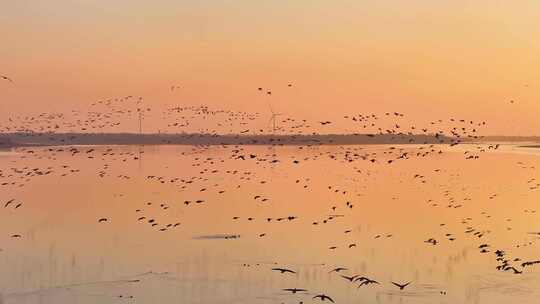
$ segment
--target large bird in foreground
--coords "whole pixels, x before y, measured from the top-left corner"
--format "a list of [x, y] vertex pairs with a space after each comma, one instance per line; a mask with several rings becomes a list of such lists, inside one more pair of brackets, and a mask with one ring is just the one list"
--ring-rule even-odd
[[283, 268], [272, 268], [273, 271], [278, 271], [283, 274], [284, 273], [289, 273], [296, 274], [296, 272], [295, 271]]
[[396, 286], [399, 287], [400, 290], [404, 290], [405, 286], [406, 288], [410, 283], [411, 285], [411, 282], [405, 283], [407, 284], [403, 284], [397, 283], [392, 281], [391, 283]]
[[298, 292], [307, 292], [307, 290], [306, 289], [290, 288], [285, 288], [287, 289], [283, 289], [283, 291], [287, 291], [293, 293], [291, 294], [296, 294]]
[[333, 303], [335, 303], [333, 299], [330, 297], [324, 294], [319, 294], [321, 295], [317, 295], [313, 297], [313, 299], [320, 298], [322, 302], [323, 301], [327, 300]]

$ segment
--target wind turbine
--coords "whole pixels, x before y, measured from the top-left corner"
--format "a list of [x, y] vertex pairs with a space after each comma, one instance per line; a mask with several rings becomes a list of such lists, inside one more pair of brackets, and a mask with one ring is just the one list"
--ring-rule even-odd
[[145, 110], [141, 108], [141, 104], [143, 100], [144, 99], [140, 96], [136, 102], [138, 118], [139, 128], [139, 140], [141, 140], [141, 144], [138, 145], [138, 166], [139, 172], [141, 171], [142, 167], [142, 146], [143, 146], [142, 142], [143, 142], [142, 138], [143, 126], [142, 127], [143, 119], [143, 110]]
[[269, 122], [269, 124], [272, 124], [272, 135], [275, 135], [276, 127], [276, 118], [281, 115], [283, 115], [283, 113], [275, 113], [273, 110], [272, 106], [269, 104], [268, 104], [270, 109], [271, 115]]
[[141, 106], [142, 101], [143, 103], [143, 98], [141, 97], [140, 96], [136, 102], [138, 118], [139, 128], [139, 135], [142, 135], [143, 129], [142, 122], [143, 124], [143, 116], [145, 109], [144, 110]]
[[139, 135], [142, 135], [142, 114], [140, 110], [141, 109], [138, 109], [138, 113], [139, 125]]

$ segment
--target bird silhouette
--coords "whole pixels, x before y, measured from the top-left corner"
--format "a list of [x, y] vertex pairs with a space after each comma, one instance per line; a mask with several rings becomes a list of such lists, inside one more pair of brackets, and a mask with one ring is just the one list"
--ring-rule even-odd
[[329, 273], [336, 272], [344, 271], [345, 270], [349, 270], [346, 268], [342, 267], [338, 267], [330, 271], [329, 272]]
[[0, 74], [0, 79], [6, 80], [10, 82], [13, 82], [13, 80], [9, 77], [1, 75]]
[[307, 290], [306, 289], [290, 288], [285, 288], [287, 289], [283, 289], [283, 291], [287, 291], [293, 293], [291, 294], [296, 294], [298, 292], [307, 292]]
[[350, 276], [341, 275], [341, 277], [351, 282], [353, 282], [357, 276], [358, 275]]
[[401, 290], [402, 290], [408, 286], [411, 282], [410, 282], [403, 284], [397, 283], [392, 281], [391, 283], [396, 286]]
[[292, 270], [284, 268], [273, 268], [270, 270], [277, 271], [283, 274], [284, 273], [289, 273], [296, 274], [296, 272]]
[[317, 295], [313, 297], [313, 299], [317, 299], [318, 298], [322, 301], [328, 300], [329, 301], [333, 303], [335, 303], [333, 299], [330, 297], [324, 294], [319, 294], [321, 295]]

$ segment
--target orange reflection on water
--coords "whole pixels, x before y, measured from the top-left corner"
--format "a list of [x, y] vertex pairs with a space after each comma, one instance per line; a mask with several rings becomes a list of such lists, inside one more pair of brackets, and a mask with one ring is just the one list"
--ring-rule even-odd
[[[520, 303], [534, 303], [538, 298], [539, 268], [528, 267], [519, 275], [497, 270], [496, 249], [504, 250], [513, 265], [540, 257], [535, 235], [527, 233], [539, 230], [535, 208], [539, 193], [535, 188], [538, 153], [520, 153], [533, 150], [506, 146], [496, 153], [484, 153], [478, 160], [466, 160], [463, 153], [472, 146], [452, 147], [436, 146], [445, 153], [387, 163], [389, 146], [307, 147], [247, 147], [235, 154], [236, 147], [201, 148], [184, 146], [117, 147], [77, 147], [81, 152], [74, 155], [65, 148], [61, 152], [40, 148], [31, 153], [24, 150], [0, 156], [3, 179], [16, 184], [3, 186], [2, 199], [16, 198], [24, 204], [20, 209], [1, 209], [2, 252], [0, 256], [2, 293], [5, 303], [116, 303], [120, 299], [134, 299], [139, 303], [272, 303], [308, 301], [317, 293], [329, 294], [338, 304], [352, 301], [386, 303], [504, 303], [518, 299]], [[358, 274], [375, 279], [382, 284], [358, 288], [339, 276]], [[52, 174], [27, 178], [9, 168], [25, 172], [33, 168], [48, 168]], [[377, 153], [377, 162], [351, 160], [355, 154]], [[277, 266], [295, 269], [296, 275], [279, 274], [270, 269]], [[308, 288], [309, 294], [286, 294], [282, 288]], [[389, 282], [414, 282], [401, 292]], [[397, 147], [416, 155], [418, 146]], [[338, 266], [349, 268], [339, 274], [328, 272]], [[489, 243], [488, 252], [482, 253], [478, 247]], [[221, 235], [239, 235], [239, 238], [215, 238]], [[425, 243], [430, 238], [437, 240], [437, 246]], [[15, 233], [22, 234], [22, 239], [10, 238]], [[98, 223], [98, 218], [108, 218], [106, 223]], [[245, 154], [246, 161], [236, 157]]]

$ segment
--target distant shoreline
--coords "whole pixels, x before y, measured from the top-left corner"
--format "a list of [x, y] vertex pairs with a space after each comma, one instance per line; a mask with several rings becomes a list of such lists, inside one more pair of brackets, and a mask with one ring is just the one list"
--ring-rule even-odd
[[518, 147], [525, 148], [540, 148], [540, 145], [523, 145], [521, 146]]
[[[16, 133], [0, 133], [0, 149], [6, 149], [20, 147], [75, 145], [190, 145], [194, 146], [213, 145], [366, 145], [389, 144], [449, 144], [456, 141], [454, 137], [436, 136], [432, 134], [326, 134], [298, 135], [269, 135], [225, 134], [221, 135], [215, 134], [191, 133], [169, 134], [164, 133], [154, 134], [114, 133], [29, 133], [20, 132]], [[534, 137], [515, 137], [489, 136], [477, 139], [462, 139], [462, 143], [477, 143], [500, 142], [529, 143], [521, 147], [540, 148], [540, 144], [535, 146], [535, 142], [540, 142], [540, 138]]]
[[105, 133], [5, 133], [0, 135], [0, 148], [71, 145], [358, 145], [381, 144], [435, 144], [450, 143], [455, 139], [448, 137], [430, 135], [380, 134], [325, 134], [303, 135], [257, 135], [227, 134], [223, 135], [195, 133], [185, 134], [163, 134]]

